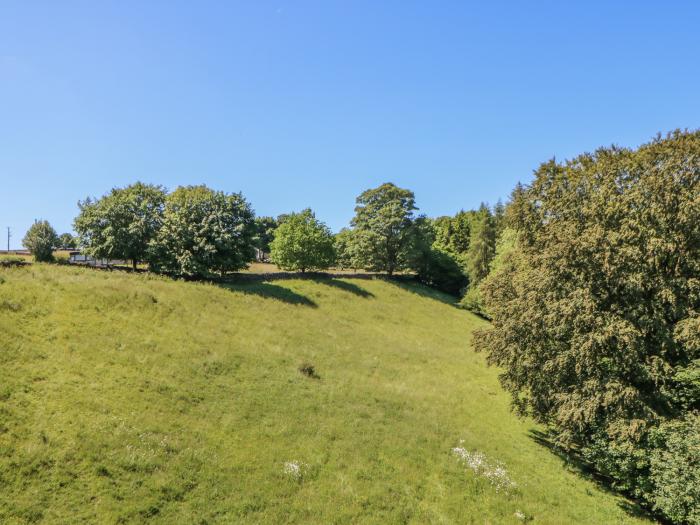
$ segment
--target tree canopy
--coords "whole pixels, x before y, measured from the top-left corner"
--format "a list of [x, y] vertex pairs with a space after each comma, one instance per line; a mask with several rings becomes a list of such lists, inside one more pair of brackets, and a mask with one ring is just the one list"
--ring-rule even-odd
[[97, 200], [89, 198], [79, 204], [80, 212], [74, 223], [75, 231], [79, 234], [80, 242], [86, 253], [98, 258], [131, 260], [135, 269], [138, 262], [148, 260], [150, 244], [160, 227], [166, 193], [163, 187], [138, 182], [124, 188], [115, 188], [108, 194]]
[[155, 270], [175, 275], [189, 277], [204, 277], [212, 275], [220, 275], [245, 268], [254, 257], [253, 238], [255, 234], [254, 214], [250, 207], [241, 194], [227, 194], [202, 185], [178, 188], [166, 198], [162, 218], [162, 224], [151, 244], [152, 263]]
[[316, 218], [312, 210], [306, 209], [301, 212], [289, 214], [275, 231], [273, 240], [270, 245], [271, 249], [271, 260], [282, 269], [293, 271], [321, 270], [329, 268], [335, 260], [334, 238], [328, 227]]
[[74, 236], [69, 233], [64, 233], [58, 236], [58, 247], [65, 249], [73, 249], [77, 247], [77, 240]]
[[675, 133], [663, 139], [659, 138], [635, 151], [618, 147], [604, 148], [563, 163], [551, 161], [541, 165], [530, 188], [521, 188], [510, 212], [518, 232], [515, 248], [483, 291], [494, 325], [476, 336], [477, 347], [487, 352], [490, 362], [504, 369], [501, 378], [518, 410], [552, 426], [559, 444], [575, 448], [619, 486], [648, 501], [656, 509], [677, 521], [700, 523], [700, 475], [697, 464], [664, 462], [664, 450], [690, 450], [699, 440], [697, 419], [700, 406], [700, 197], [700, 133]]
[[356, 200], [355, 216], [352, 221], [355, 231], [353, 239], [358, 260], [365, 268], [375, 271], [386, 271], [389, 275], [406, 267], [410, 257], [413, 211], [417, 209], [413, 192], [398, 187], [391, 183], [386, 183], [374, 189], [366, 190]]
[[38, 220], [32, 225], [26, 233], [23, 239], [23, 245], [30, 251], [37, 262], [48, 262], [53, 260], [53, 250], [58, 246], [59, 242], [58, 235], [48, 221], [44, 220]]
[[274, 237], [274, 233], [279, 224], [279, 222], [273, 217], [262, 216], [262, 217], [255, 217], [255, 232], [254, 243], [256, 248], [266, 254], [270, 254], [270, 244]]
[[496, 227], [494, 218], [486, 204], [482, 204], [471, 227], [469, 247], [466, 256], [467, 268], [471, 286], [475, 286], [488, 275], [491, 262], [495, 254], [496, 240]]

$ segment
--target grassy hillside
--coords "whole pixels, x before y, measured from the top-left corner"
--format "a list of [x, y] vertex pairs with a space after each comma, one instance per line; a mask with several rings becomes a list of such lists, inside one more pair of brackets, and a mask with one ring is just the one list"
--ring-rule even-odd
[[[444, 302], [444, 298], [426, 289], [375, 280], [290, 280], [226, 287], [67, 267], [37, 266], [0, 270], [0, 523], [451, 523], [519, 523], [518, 511], [538, 524], [585, 523], [641, 523], [622, 508], [626, 503], [565, 468], [561, 460], [531, 437], [534, 424], [514, 418], [493, 370], [470, 347], [470, 333], [484, 322]], [[476, 476], [450, 451], [462, 441], [462, 447], [502, 462], [518, 488], [498, 491], [485, 476]], [[320, 378], [307, 377], [297, 370], [303, 361], [313, 364]], [[299, 476], [287, 465], [295, 460], [300, 466]]]

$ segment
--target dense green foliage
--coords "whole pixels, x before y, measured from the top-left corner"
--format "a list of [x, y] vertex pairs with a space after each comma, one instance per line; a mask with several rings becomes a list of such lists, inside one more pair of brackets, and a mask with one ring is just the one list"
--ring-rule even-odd
[[312, 210], [306, 209], [301, 212], [289, 214], [286, 219], [275, 231], [274, 238], [270, 245], [271, 260], [281, 269], [294, 271], [321, 270], [329, 268], [335, 260], [334, 238], [328, 227], [316, 218]]
[[614, 147], [601, 149], [562, 164], [552, 161], [541, 165], [532, 184], [511, 206], [518, 232], [516, 247], [496, 275], [483, 288], [487, 308], [493, 318], [493, 327], [476, 336], [477, 347], [487, 351], [489, 362], [503, 367], [502, 384], [512, 393], [516, 409], [552, 426], [560, 445], [578, 449], [583, 457], [622, 488], [643, 499], [671, 520], [697, 524], [700, 511], [697, 415], [700, 404], [700, 133], [676, 133], [635, 150]]
[[352, 221], [354, 232], [352, 239], [354, 246], [354, 252], [359, 264], [364, 268], [375, 271], [386, 271], [390, 276], [395, 272], [407, 268], [411, 255], [413, 227], [413, 211], [417, 209], [413, 192], [398, 187], [391, 183], [386, 183], [374, 189], [366, 190], [356, 200], [355, 216]]
[[356, 268], [358, 265], [353, 251], [354, 245], [352, 238], [354, 231], [348, 228], [344, 228], [334, 236], [334, 248], [336, 256], [336, 260], [335, 265], [341, 269], [345, 269]]
[[23, 238], [23, 244], [32, 254], [35, 261], [42, 262], [48, 262], [53, 260], [53, 251], [59, 244], [59, 239], [56, 232], [47, 220], [40, 220], [34, 222]]
[[466, 268], [466, 255], [469, 248], [474, 212], [461, 211], [453, 217], [439, 217], [433, 221], [433, 226], [435, 233], [435, 248], [451, 254], [460, 261], [462, 265]]
[[460, 302], [461, 306], [488, 319], [491, 318], [483, 298], [482, 288], [488, 285], [491, 279], [495, 278], [507, 262], [509, 255], [515, 248], [515, 244], [517, 240], [517, 232], [512, 228], [504, 226], [496, 240], [495, 254], [489, 265], [489, 272], [483, 280], [469, 287]]
[[266, 254], [270, 254], [270, 244], [274, 237], [274, 233], [279, 223], [275, 218], [263, 216], [261, 217], [255, 217], [255, 232], [254, 243], [256, 248]]
[[459, 295], [467, 284], [467, 278], [453, 253], [446, 250], [435, 240], [438, 229], [436, 222], [423, 217], [418, 217], [413, 224], [413, 244], [411, 250], [409, 266], [411, 270], [415, 272], [417, 279], [424, 284], [455, 296]]
[[86, 253], [97, 258], [130, 260], [135, 268], [138, 262], [149, 260], [149, 248], [160, 226], [165, 198], [165, 191], [162, 187], [138, 182], [124, 188], [115, 188], [108, 194], [97, 200], [89, 198], [79, 204], [80, 212], [74, 223], [74, 227], [80, 238], [80, 242]]
[[[74, 267], [37, 264], [0, 272], [0, 524], [144, 523], [163, 524], [285, 524], [519, 523], [516, 512], [533, 517], [534, 525], [648, 524], [621, 507], [629, 503], [563, 467], [560, 459], [530, 438], [537, 425], [510, 414], [507, 395], [498, 385], [497, 375], [469, 345], [472, 330], [486, 323], [446, 302], [446, 297], [428, 288], [378, 279], [293, 279], [231, 286], [175, 281], [147, 274], [93, 271]], [[507, 495], [460, 464], [450, 450], [458, 445], [503, 462], [519, 489]], [[309, 362], [321, 379], [308, 378], [297, 369]], [[284, 464], [295, 461], [301, 466], [300, 478], [285, 470]]]
[[58, 242], [57, 246], [62, 249], [74, 249], [78, 246], [78, 241], [72, 234], [68, 233], [64, 233], [58, 236]]
[[482, 204], [472, 224], [470, 231], [470, 240], [468, 250], [466, 255], [467, 265], [467, 269], [471, 286], [474, 287], [488, 275], [491, 262], [495, 254], [496, 238], [496, 226], [493, 215], [487, 206]]
[[157, 271], [183, 277], [205, 277], [213, 275], [221, 275], [244, 268], [254, 257], [253, 238], [255, 234], [254, 214], [241, 194], [227, 194], [209, 189], [205, 186], [189, 186], [179, 188], [166, 197], [161, 226], [151, 247], [153, 268]]

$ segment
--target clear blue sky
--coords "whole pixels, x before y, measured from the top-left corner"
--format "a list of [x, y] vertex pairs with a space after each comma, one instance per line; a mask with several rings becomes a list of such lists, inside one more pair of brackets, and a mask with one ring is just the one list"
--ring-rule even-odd
[[259, 215], [274, 215], [311, 206], [335, 231], [348, 223], [353, 213], [354, 198], [363, 190], [389, 180], [415, 191], [420, 211], [434, 217], [505, 198], [518, 179], [526, 183], [539, 163], [551, 157], [565, 158], [612, 143], [633, 147], [663, 130], [700, 127], [700, 2], [625, 1], [533, 2], [265, 0], [236, 1], [63, 1], [1, 0], [0, 9], [0, 246], [5, 246], [5, 226], [13, 227], [15, 248], [34, 218], [46, 218], [60, 231], [70, 230], [79, 199], [139, 180], [167, 186], [204, 183], [229, 192], [242, 191]]

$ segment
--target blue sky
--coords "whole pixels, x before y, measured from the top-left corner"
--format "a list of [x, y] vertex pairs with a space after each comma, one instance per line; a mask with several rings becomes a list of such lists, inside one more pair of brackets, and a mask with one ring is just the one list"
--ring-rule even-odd
[[259, 215], [274, 215], [311, 206], [335, 231], [347, 224], [353, 213], [354, 199], [363, 190], [389, 180], [415, 191], [419, 210], [431, 216], [450, 214], [507, 196], [517, 181], [527, 182], [538, 164], [554, 156], [561, 159], [611, 143], [634, 147], [662, 131], [700, 126], [700, 2], [633, 2], [301, 1], [56, 1], [1, 0], [0, 13], [0, 246], [5, 246], [5, 226], [13, 227], [15, 248], [34, 218], [46, 218], [60, 231], [70, 230], [79, 199], [139, 180], [167, 186], [204, 183], [229, 192], [242, 191]]

